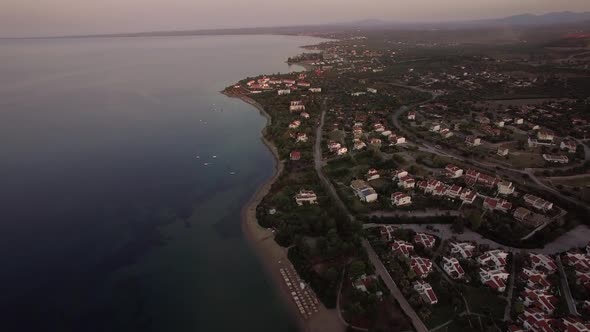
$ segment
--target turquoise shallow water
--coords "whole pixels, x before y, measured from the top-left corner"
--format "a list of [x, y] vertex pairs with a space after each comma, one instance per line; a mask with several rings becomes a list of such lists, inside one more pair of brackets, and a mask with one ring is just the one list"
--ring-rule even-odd
[[0, 282], [4, 291], [0, 301], [0, 325], [5, 330], [74, 331], [290, 331], [295, 327], [256, 258], [246, 244], [240, 229], [240, 210], [261, 182], [272, 176], [273, 158], [258, 138], [265, 121], [253, 107], [218, 93], [227, 85], [247, 76], [300, 69], [283, 63], [287, 56], [301, 52], [297, 47], [319, 41], [312, 38], [273, 36], [217, 36], [199, 37], [14, 40], [0, 40], [0, 198], [2, 214], [0, 221]]

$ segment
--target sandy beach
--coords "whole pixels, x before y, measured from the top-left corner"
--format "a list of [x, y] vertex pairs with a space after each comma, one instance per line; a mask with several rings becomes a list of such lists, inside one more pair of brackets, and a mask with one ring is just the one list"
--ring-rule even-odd
[[262, 106], [247, 96], [227, 96], [238, 98], [257, 108], [267, 120], [267, 125], [263, 128], [261, 140], [273, 154], [275, 161], [275, 174], [260, 186], [242, 210], [242, 228], [248, 242], [262, 262], [266, 271], [269, 275], [282, 298], [289, 308], [290, 312], [301, 331], [322, 332], [339, 332], [345, 330], [345, 324], [339, 319], [336, 309], [327, 309], [319, 302], [319, 311], [307, 320], [301, 315], [291, 295], [291, 291], [286, 285], [280, 272], [282, 268], [294, 270], [287, 256], [287, 249], [279, 246], [274, 240], [274, 235], [272, 231], [259, 225], [256, 216], [256, 208], [269, 192], [273, 184], [284, 171], [284, 161], [279, 160], [278, 152], [276, 146], [265, 138], [265, 130], [271, 123], [272, 119]]

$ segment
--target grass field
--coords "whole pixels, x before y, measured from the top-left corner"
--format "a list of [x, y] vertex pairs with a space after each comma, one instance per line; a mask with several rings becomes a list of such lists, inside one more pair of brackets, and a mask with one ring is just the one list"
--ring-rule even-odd
[[589, 186], [590, 184], [590, 175], [578, 175], [580, 176], [562, 177], [554, 177], [548, 178], [551, 182], [551, 183], [555, 185], [559, 185], [560, 184], [565, 186], [580, 187]]
[[471, 312], [486, 315], [490, 314], [492, 318], [500, 320], [503, 319], [505, 307], [507, 304], [505, 300], [499, 297], [496, 293], [489, 289], [484, 287], [474, 288], [476, 287], [466, 287], [463, 294], [467, 301]]

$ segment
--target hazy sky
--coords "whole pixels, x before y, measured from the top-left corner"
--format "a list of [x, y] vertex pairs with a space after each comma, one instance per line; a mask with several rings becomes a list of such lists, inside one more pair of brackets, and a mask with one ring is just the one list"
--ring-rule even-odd
[[440, 21], [460, 19], [487, 18], [526, 13], [541, 13], [566, 10], [577, 11], [590, 11], [590, 0], [365, 0], [361, 1], [349, 0], [0, 0], [0, 37], [71, 34], [108, 33], [184, 29], [267, 26], [338, 22], [373, 18], [401, 21]]

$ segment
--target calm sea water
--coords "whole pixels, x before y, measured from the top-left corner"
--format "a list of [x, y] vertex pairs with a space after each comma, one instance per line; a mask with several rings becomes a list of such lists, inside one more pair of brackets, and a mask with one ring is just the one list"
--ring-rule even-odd
[[300, 70], [283, 63], [287, 56], [301, 52], [298, 46], [319, 41], [311, 38], [268, 36], [191, 37], [27, 40], [0, 40], [0, 330], [9, 331], [290, 331], [295, 327], [252, 251], [247, 247], [240, 228], [240, 210], [259, 184], [272, 175], [273, 158], [258, 138], [265, 121], [251, 106], [217, 93], [226, 86], [249, 75]]

